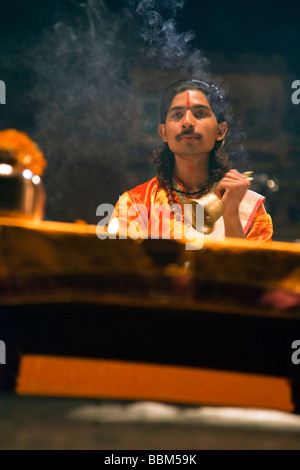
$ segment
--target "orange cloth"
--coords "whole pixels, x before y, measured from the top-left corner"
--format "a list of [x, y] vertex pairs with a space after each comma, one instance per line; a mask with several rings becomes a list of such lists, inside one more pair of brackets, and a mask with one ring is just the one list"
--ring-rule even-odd
[[[190, 228], [190, 224], [175, 216], [169, 209], [167, 194], [165, 190], [156, 177], [122, 194], [115, 206], [109, 225], [109, 230], [125, 234], [132, 238], [166, 238], [185, 239], [187, 232]], [[264, 205], [265, 197], [251, 191], [255, 197], [254, 201], [250, 200], [251, 207], [244, 211], [247, 215], [247, 219], [244, 228], [246, 238], [260, 242], [270, 241], [272, 239], [273, 229], [272, 219], [266, 212]], [[164, 209], [168, 211], [168, 218], [160, 215], [160, 211], [163, 214]], [[249, 206], [249, 198], [245, 198], [244, 205]], [[185, 191], [184, 186], [176, 176], [176, 180]], [[183, 215], [183, 209], [181, 203], [180, 205]], [[165, 204], [165, 208], [160, 207]]]

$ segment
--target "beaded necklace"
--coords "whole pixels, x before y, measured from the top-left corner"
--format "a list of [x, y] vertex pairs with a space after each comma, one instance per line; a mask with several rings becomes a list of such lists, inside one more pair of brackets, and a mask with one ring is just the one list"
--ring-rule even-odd
[[[170, 207], [175, 204], [180, 204], [183, 210], [184, 205], [187, 200], [187, 196], [197, 194], [199, 195], [198, 198], [202, 197], [208, 193], [212, 186], [212, 182], [209, 181], [204, 187], [197, 192], [190, 193], [182, 190], [182, 189], [178, 182], [173, 177], [170, 181], [164, 180], [164, 184], [167, 195], [168, 202]], [[174, 206], [173, 210], [176, 220], [184, 223], [184, 212], [178, 210], [178, 206]]]

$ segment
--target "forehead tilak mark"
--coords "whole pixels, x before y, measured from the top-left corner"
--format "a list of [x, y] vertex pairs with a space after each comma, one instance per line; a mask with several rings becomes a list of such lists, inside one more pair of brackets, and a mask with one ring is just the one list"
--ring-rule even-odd
[[186, 104], [188, 110], [190, 107], [190, 100], [189, 91], [187, 91], [186, 100]]

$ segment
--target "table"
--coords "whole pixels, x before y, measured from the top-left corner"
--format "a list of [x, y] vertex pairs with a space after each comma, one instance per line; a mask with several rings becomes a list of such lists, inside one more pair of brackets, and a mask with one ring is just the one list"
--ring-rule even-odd
[[96, 398], [118, 400], [154, 400], [169, 403], [261, 407], [295, 412], [299, 410], [299, 365], [292, 362], [293, 342], [300, 339], [300, 249], [297, 244], [273, 242], [262, 245], [245, 240], [229, 239], [219, 242], [206, 242], [200, 250], [186, 250], [184, 244], [173, 240], [140, 240], [98, 239], [97, 234], [98, 227], [80, 223], [68, 224], [46, 221], [35, 223], [21, 219], [1, 218], [0, 223], [0, 339], [5, 343], [6, 364], [0, 365], [0, 389], [21, 395]]

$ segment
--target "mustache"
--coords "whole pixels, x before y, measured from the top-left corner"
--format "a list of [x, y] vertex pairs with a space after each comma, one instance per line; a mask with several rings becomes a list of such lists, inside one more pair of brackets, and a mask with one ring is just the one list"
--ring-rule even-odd
[[201, 139], [202, 137], [202, 135], [198, 133], [196, 133], [191, 130], [186, 130], [176, 136], [176, 139], [179, 140], [182, 136], [187, 135], [191, 135], [197, 138], [197, 139]]

